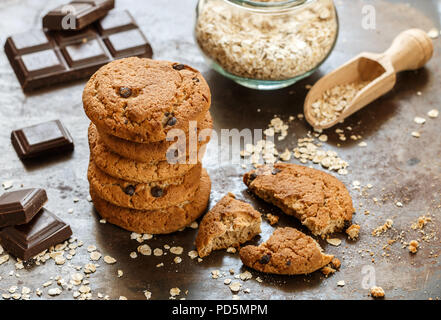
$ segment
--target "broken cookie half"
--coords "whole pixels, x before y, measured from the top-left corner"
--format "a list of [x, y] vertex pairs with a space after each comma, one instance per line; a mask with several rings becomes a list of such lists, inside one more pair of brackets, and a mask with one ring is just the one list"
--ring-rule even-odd
[[318, 170], [298, 165], [286, 163], [277, 163], [272, 166], [265, 165], [260, 167], [245, 174], [243, 178], [244, 182], [254, 194], [266, 201], [280, 208], [284, 213], [294, 216], [300, 220], [302, 224], [309, 228], [313, 234], [323, 236], [343, 229], [346, 223], [352, 220], [352, 215], [355, 211], [352, 204], [352, 200], [348, 191], [342, 182], [333, 176]]
[[335, 256], [324, 254], [319, 244], [312, 238], [293, 228], [287, 227], [285, 228], [277, 228], [267, 241], [257, 246], [249, 245], [240, 249], [240, 258], [245, 265], [260, 272], [275, 274], [290, 275], [308, 274], [320, 269], [330, 263]]
[[196, 245], [199, 256], [204, 257], [208, 255], [214, 250], [225, 249], [231, 247], [237, 247], [241, 244], [252, 239], [261, 232], [260, 226], [261, 224], [261, 214], [253, 208], [250, 204], [237, 200], [233, 194], [229, 193], [220, 200], [203, 218], [200, 224], [196, 240]]

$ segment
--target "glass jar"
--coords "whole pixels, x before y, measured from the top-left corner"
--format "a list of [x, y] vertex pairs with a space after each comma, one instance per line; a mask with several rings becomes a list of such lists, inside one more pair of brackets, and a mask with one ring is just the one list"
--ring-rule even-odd
[[196, 40], [207, 61], [212, 68], [227, 77], [246, 87], [264, 90], [279, 89], [290, 85], [312, 74], [327, 58], [335, 45], [338, 33], [338, 19], [333, 0], [199, 0], [196, 19], [195, 34]]

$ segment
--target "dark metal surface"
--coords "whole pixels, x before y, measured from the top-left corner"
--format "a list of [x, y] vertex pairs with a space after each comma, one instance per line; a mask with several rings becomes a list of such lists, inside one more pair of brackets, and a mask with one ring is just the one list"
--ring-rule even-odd
[[[353, 220], [362, 226], [360, 241], [350, 242], [341, 234], [342, 246], [336, 247], [320, 242], [327, 252], [334, 254], [343, 262], [341, 270], [327, 279], [318, 272], [308, 276], [287, 277], [263, 275], [253, 272], [253, 279], [243, 283], [243, 287], [252, 289], [250, 294], [238, 293], [242, 299], [368, 299], [368, 290], [362, 288], [362, 267], [374, 266], [377, 284], [385, 289], [387, 298], [425, 299], [441, 297], [440, 228], [441, 158], [440, 119], [429, 119], [426, 114], [430, 109], [441, 108], [440, 38], [435, 43], [435, 56], [425, 69], [401, 74], [394, 90], [346, 121], [341, 127], [353, 126], [353, 134], [361, 134], [368, 147], [362, 149], [353, 140], [339, 141], [333, 129], [326, 131], [330, 138], [325, 148], [338, 151], [341, 157], [350, 163], [349, 175], [340, 177], [350, 190], [357, 212]], [[10, 286], [26, 286], [34, 290], [53, 277], [60, 276], [68, 280], [75, 271], [72, 267], [90, 262], [86, 246], [95, 244], [101, 253], [117, 258], [117, 264], [107, 265], [101, 260], [100, 267], [89, 279], [94, 299], [99, 292], [115, 299], [122, 295], [130, 299], [144, 299], [143, 290], [151, 290], [153, 299], [168, 299], [170, 288], [179, 287], [186, 299], [231, 299], [232, 294], [221, 278], [211, 279], [210, 271], [216, 269], [227, 273], [232, 267], [237, 273], [245, 270], [238, 256], [217, 251], [199, 263], [187, 257], [187, 252], [194, 249], [195, 230], [190, 229], [167, 236], [157, 236], [147, 242], [152, 248], [161, 247], [165, 244], [185, 247], [181, 264], [173, 264], [174, 255], [129, 257], [139, 244], [130, 238], [130, 233], [109, 224], [100, 224], [91, 204], [87, 201], [88, 187], [86, 172], [89, 155], [87, 140], [88, 121], [82, 109], [81, 94], [85, 81], [24, 95], [2, 51], [0, 57], [0, 124], [1, 181], [14, 180], [14, 190], [21, 186], [46, 188], [50, 200], [46, 207], [71, 224], [74, 235], [85, 243], [72, 260], [61, 266], [56, 266], [52, 260], [29, 269], [15, 270], [13, 259], [0, 266], [0, 293], [5, 293]], [[152, 44], [156, 58], [181, 61], [201, 69], [210, 84], [213, 96], [212, 113], [217, 132], [222, 128], [265, 128], [275, 113], [285, 120], [301, 112], [307, 84], [312, 84], [321, 76], [361, 51], [384, 51], [400, 31], [412, 27], [427, 29], [438, 26], [436, 1], [414, 1], [415, 8], [402, 4], [382, 1], [336, 0], [340, 18], [341, 31], [338, 43], [329, 60], [311, 77], [287, 89], [271, 92], [259, 92], [243, 88], [207, 69], [193, 39], [194, 9], [197, 1], [189, 0], [120, 1], [115, 6], [131, 10]], [[10, 133], [13, 129], [57, 118], [63, 121], [73, 136], [76, 146], [73, 154], [23, 164], [17, 157], [10, 142]], [[229, 191], [250, 202], [264, 213], [273, 212], [281, 216], [279, 226], [291, 225], [307, 232], [299, 223], [263, 202], [252, 198], [241, 181], [242, 168], [218, 163], [214, 152], [207, 152], [204, 163], [211, 176], [213, 183], [211, 205]], [[41, 16], [63, 1], [29, 1], [8, 0], [0, 2], [0, 39], [3, 44], [8, 35], [41, 25]], [[434, 230], [437, 236], [428, 242], [420, 241], [422, 248], [413, 256], [398, 242], [391, 246], [390, 257], [382, 257], [382, 247], [403, 230], [405, 242], [421, 237], [418, 233], [409, 229], [412, 222], [429, 211], [434, 221], [427, 226], [427, 233]], [[304, 137], [311, 128], [302, 119], [290, 123], [289, 136], [277, 146], [279, 150], [296, 147], [297, 138]], [[375, 5], [377, 16], [377, 30], [364, 30], [360, 24], [363, 4]], [[376, 239], [370, 232], [389, 218], [394, 219], [394, 229]], [[354, 179], [374, 187], [362, 194], [350, 186]], [[264, 221], [262, 235], [256, 242], [266, 239], [274, 229]], [[414, 116], [424, 116], [428, 121], [422, 126], [413, 123]], [[65, 290], [57, 299], [72, 299], [72, 292]], [[422, 138], [413, 138], [410, 133], [419, 130]], [[117, 269], [123, 270], [125, 276], [117, 278]], [[346, 281], [345, 287], [336, 287], [339, 280]], [[42, 297], [30, 296], [37, 299], [50, 298], [45, 291]], [[383, 201], [376, 205], [372, 200], [373, 196]], [[258, 275], [264, 280], [262, 284], [254, 280]], [[401, 209], [394, 204], [400, 200], [404, 205]], [[75, 209], [72, 214], [67, 213], [69, 208]], [[155, 268], [163, 261], [164, 267]], [[428, 13], [432, 19], [425, 16], [423, 11]], [[369, 209], [370, 215], [362, 214]], [[15, 271], [19, 276], [8, 274]]]

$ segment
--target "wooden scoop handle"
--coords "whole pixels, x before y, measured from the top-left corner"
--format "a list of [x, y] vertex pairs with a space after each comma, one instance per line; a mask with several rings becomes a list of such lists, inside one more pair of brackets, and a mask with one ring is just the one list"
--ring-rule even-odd
[[399, 34], [394, 40], [391, 46], [384, 54], [384, 58], [389, 59], [397, 73], [406, 70], [415, 70], [420, 68], [426, 64], [431, 59], [434, 50], [432, 41], [425, 31], [418, 29], [409, 29]]

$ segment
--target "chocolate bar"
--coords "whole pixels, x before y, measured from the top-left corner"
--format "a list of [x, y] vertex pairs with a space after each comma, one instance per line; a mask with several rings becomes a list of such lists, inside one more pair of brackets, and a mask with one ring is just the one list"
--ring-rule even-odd
[[17, 130], [12, 131], [11, 138], [12, 143], [20, 159], [26, 159], [38, 157], [44, 155], [52, 155], [57, 153], [73, 151], [74, 147], [73, 141], [71, 135], [59, 120], [53, 120]]
[[29, 223], [21, 225], [7, 227], [0, 231], [0, 241], [3, 248], [17, 258], [26, 261], [32, 258], [41, 252], [68, 239], [72, 234], [70, 226], [65, 223], [43, 207]]
[[4, 193], [0, 197], [0, 227], [24, 224], [29, 222], [40, 210], [47, 201], [48, 200], [47, 195], [44, 189], [34, 189], [23, 189]]
[[105, 17], [80, 31], [60, 31], [34, 30], [24, 33], [8, 37], [5, 44], [5, 51], [8, 58], [24, 91], [28, 92], [38, 88], [89, 77], [102, 66], [113, 60], [131, 56], [152, 58], [152, 49], [146, 38], [128, 11], [112, 11]]
[[43, 28], [50, 30], [80, 30], [106, 15], [110, 10], [114, 8], [114, 0], [81, 0], [79, 1], [72, 1], [68, 4], [62, 5], [48, 12], [43, 18]]

